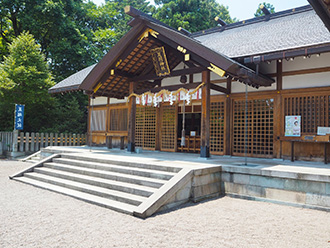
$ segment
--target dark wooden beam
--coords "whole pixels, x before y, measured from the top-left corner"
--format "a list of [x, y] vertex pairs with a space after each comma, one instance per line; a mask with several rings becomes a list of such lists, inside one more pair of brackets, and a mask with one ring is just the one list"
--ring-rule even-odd
[[226, 82], [227, 86], [228, 94], [231, 94], [232, 90], [232, 78], [230, 77], [228, 77]]
[[206, 158], [210, 157], [210, 83], [210, 71], [207, 70], [202, 72], [202, 80], [205, 84], [203, 88], [202, 89], [202, 104], [201, 123], [201, 146], [200, 155], [202, 158]]
[[[306, 48], [296, 49], [292, 51], [279, 52], [270, 54], [260, 55], [260, 61], [264, 62], [262, 61], [281, 60], [288, 59], [293, 57], [304, 56], [315, 54], [325, 53], [330, 51], [330, 44], [310, 48]], [[254, 62], [253, 58], [256, 56], [252, 56], [244, 58], [244, 62], [245, 64], [252, 63]]]
[[194, 68], [190, 68], [173, 71], [168, 75], [160, 77], [155, 74], [151, 74], [147, 75], [138, 76], [132, 79], [132, 81], [137, 82], [141, 81], [145, 81], [161, 79], [170, 77], [174, 77], [184, 75], [190, 74], [199, 73], [205, 70], [206, 70], [206, 68], [200, 67], [192, 67]]
[[210, 85], [210, 89], [213, 90], [217, 90], [215, 91], [221, 92], [226, 94], [230, 94], [230, 91], [227, 89], [221, 86], [214, 84], [211, 83]]
[[276, 76], [276, 88], [278, 91], [282, 90], [283, 78], [283, 65], [282, 61], [277, 61], [276, 68], [277, 71]]

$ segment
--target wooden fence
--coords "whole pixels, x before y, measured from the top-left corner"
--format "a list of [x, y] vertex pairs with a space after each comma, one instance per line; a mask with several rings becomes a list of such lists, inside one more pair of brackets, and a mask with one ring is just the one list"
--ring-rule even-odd
[[0, 132], [0, 155], [1, 155], [3, 151], [12, 151], [13, 136], [13, 132]]
[[87, 140], [86, 134], [58, 133], [37, 133], [31, 132], [33, 133], [26, 132], [26, 133], [14, 131], [15, 132], [0, 132], [0, 143], [2, 141], [3, 151], [16, 152], [33, 152], [38, 151], [42, 148], [49, 146], [78, 146], [85, 145]]

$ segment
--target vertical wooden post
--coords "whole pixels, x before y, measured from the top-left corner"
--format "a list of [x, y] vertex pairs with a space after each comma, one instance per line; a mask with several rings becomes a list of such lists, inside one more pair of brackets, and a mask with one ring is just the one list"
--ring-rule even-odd
[[35, 134], [33, 131], [31, 134], [31, 148], [30, 146], [31, 151], [34, 151], [32, 152], [36, 151], [35, 146]]
[[54, 134], [52, 133], [50, 133], [50, 146], [53, 146], [54, 142]]
[[25, 137], [26, 137], [25, 140], [26, 144], [25, 142], [25, 152], [28, 152], [29, 150], [29, 132], [26, 132]]
[[[135, 128], [136, 122], [135, 124], [136, 118], [136, 97], [134, 96], [132, 97], [131, 97], [129, 101], [128, 112], [128, 119], [129, 117], [128, 124], [128, 142], [127, 151], [130, 152], [135, 152]], [[129, 85], [129, 94], [134, 93], [136, 85], [136, 83], [132, 82], [130, 82]]]
[[20, 134], [20, 144], [19, 151], [22, 152], [24, 151], [24, 134], [22, 131]]
[[73, 146], [76, 146], [76, 134], [73, 134]]
[[61, 133], [60, 136], [60, 141], [59, 146], [63, 146], [64, 145], [63, 142], [64, 141], [63, 137], [63, 133]]
[[[13, 152], [17, 152], [18, 150], [18, 130], [14, 130], [13, 133], [13, 143], [12, 148]], [[2, 152], [3, 151], [0, 151], [0, 156]], [[2, 141], [0, 138], [0, 142]]]
[[282, 87], [283, 77], [282, 73], [283, 69], [283, 63], [278, 61], [277, 60], [276, 68], [277, 72], [276, 73], [276, 84], [277, 94], [274, 99], [274, 108], [273, 112], [274, 124], [274, 130], [273, 151], [273, 157], [277, 158], [281, 158], [282, 154], [281, 149], [282, 143], [280, 139], [282, 130], [283, 130], [283, 124], [284, 120], [283, 116], [282, 99], [281, 93]]
[[40, 146], [40, 142], [39, 135], [40, 137], [39, 133], [36, 133], [36, 141], [35, 145], [36, 151], [38, 151]]
[[54, 146], [58, 146], [58, 133], [55, 133], [55, 137], [54, 140], [55, 138], [54, 142]]
[[205, 84], [202, 90], [202, 103], [201, 124], [201, 146], [200, 157], [205, 158], [206, 158], [210, 157], [210, 153], [209, 148], [210, 150], [210, 71], [203, 71], [202, 74], [202, 80]]
[[49, 141], [49, 133], [45, 133], [45, 147], [48, 147]]
[[40, 136], [40, 149], [44, 147], [44, 133], [41, 133]]
[[155, 145], [155, 150], [160, 150], [160, 140], [161, 134], [160, 136], [161, 130], [161, 109], [162, 108], [158, 107], [156, 109], [156, 128], [155, 132], [156, 130]]
[[278, 91], [282, 90], [283, 78], [282, 79], [283, 68], [282, 63], [283, 65], [282, 61], [277, 61], [276, 68], [277, 72], [275, 73], [277, 73], [276, 80], [276, 88]]
[[80, 146], [81, 145], [80, 134], [78, 134], [77, 137], [77, 145]]
[[232, 109], [231, 104], [231, 99], [230, 95], [231, 93], [232, 79], [233, 78], [229, 77], [227, 79], [227, 88], [229, 92], [229, 93], [227, 96], [225, 104], [225, 155], [231, 155], [231, 136], [232, 132], [231, 123], [231, 113]]

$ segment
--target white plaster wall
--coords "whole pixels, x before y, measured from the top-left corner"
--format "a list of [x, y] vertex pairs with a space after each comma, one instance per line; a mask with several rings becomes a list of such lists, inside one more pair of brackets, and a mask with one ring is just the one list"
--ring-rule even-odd
[[123, 99], [110, 98], [110, 104], [114, 104], [125, 103], [127, 102], [127, 98], [126, 97]]
[[330, 72], [325, 72], [327, 73], [319, 73], [307, 74], [292, 76], [283, 77], [283, 89], [307, 88], [312, 87], [319, 87], [330, 86]]
[[283, 72], [291, 71], [308, 69], [326, 67], [330, 66], [330, 53], [322, 53], [318, 58], [317, 55], [313, 55], [309, 58], [304, 59], [302, 55], [302, 57], [295, 57], [293, 61], [288, 60], [290, 61], [283, 60]]
[[106, 105], [107, 103], [107, 97], [96, 97], [95, 99], [91, 99], [90, 105], [92, 106], [93, 104], [93, 106], [102, 105]]

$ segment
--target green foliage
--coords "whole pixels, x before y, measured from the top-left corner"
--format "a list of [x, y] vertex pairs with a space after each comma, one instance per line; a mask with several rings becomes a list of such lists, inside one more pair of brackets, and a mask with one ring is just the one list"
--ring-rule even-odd
[[157, 8], [145, 0], [106, 0], [104, 5], [96, 6], [92, 1], [76, 0], [1, 0], [0, 11], [0, 130], [11, 130], [13, 126], [14, 103], [26, 104], [25, 131], [80, 132], [86, 132], [87, 113], [86, 109], [87, 97], [81, 93], [76, 93], [65, 95], [50, 96], [47, 91], [54, 83], [50, 71], [57, 82], [86, 67], [98, 61], [127, 33], [130, 28], [126, 23], [132, 18], [124, 13], [124, 7], [129, 5], [151, 15], [156, 18], [175, 28], [182, 27], [192, 32], [213, 27], [217, 25], [213, 17], [218, 16], [228, 23], [233, 22], [226, 7], [220, 5], [214, 0], [191, 0], [187, 1], [179, 0], [156, 0]]
[[55, 84], [45, 62], [44, 57], [40, 50], [40, 46], [36, 44], [32, 35], [24, 31], [20, 36], [11, 43], [9, 47], [9, 54], [0, 65], [0, 92], [1, 104], [0, 117], [3, 121], [0, 125], [0, 129], [4, 130], [12, 127], [14, 104], [17, 103], [26, 105], [25, 120], [25, 126], [27, 130], [35, 129], [38, 130], [45, 124], [46, 124], [50, 117], [49, 111], [53, 102], [53, 100], [48, 93], [48, 88]]
[[275, 13], [275, 8], [272, 4], [264, 2], [262, 4], [261, 2], [258, 6], [258, 8], [255, 14], [253, 15], [256, 17], [262, 16], [265, 15], [261, 9], [260, 6], [262, 5], [271, 13]]
[[219, 4], [214, 0], [178, 0], [166, 1], [156, 0], [155, 3], [160, 6], [157, 11], [154, 17], [174, 28], [182, 27], [190, 31], [190, 32], [194, 32], [211, 28], [217, 26], [217, 22], [213, 19], [217, 16], [219, 17], [227, 23], [233, 23], [234, 21], [229, 14], [228, 8], [223, 6]]

